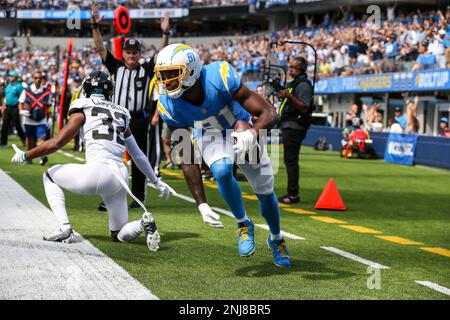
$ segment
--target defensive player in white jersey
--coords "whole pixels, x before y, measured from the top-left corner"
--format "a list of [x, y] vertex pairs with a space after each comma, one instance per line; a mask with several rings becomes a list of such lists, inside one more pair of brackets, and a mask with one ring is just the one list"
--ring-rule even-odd
[[160, 238], [153, 216], [141, 205], [145, 211], [141, 219], [128, 223], [127, 191], [132, 195], [127, 185], [128, 177], [128, 171], [122, 160], [126, 148], [138, 167], [160, 191], [163, 198], [167, 198], [174, 191], [166, 184], [156, 177], [147, 158], [138, 146], [128, 126], [130, 121], [130, 115], [128, 110], [110, 101], [113, 88], [112, 82], [106, 73], [94, 70], [83, 82], [83, 92], [86, 98], [77, 99], [70, 107], [69, 112], [70, 118], [67, 124], [56, 137], [52, 138], [36, 148], [26, 152], [20, 150], [14, 145], [16, 153], [11, 162], [23, 163], [28, 160], [55, 152], [73, 139], [82, 128], [86, 145], [86, 164], [73, 164], [55, 165], [46, 171], [43, 177], [44, 187], [48, 202], [59, 223], [59, 230], [54, 234], [44, 237], [44, 241], [73, 242], [74, 236], [67, 214], [63, 189], [80, 194], [98, 194], [102, 197], [109, 214], [109, 227], [113, 241], [128, 242], [135, 240], [141, 233], [145, 233], [148, 247], [152, 251], [159, 250]]

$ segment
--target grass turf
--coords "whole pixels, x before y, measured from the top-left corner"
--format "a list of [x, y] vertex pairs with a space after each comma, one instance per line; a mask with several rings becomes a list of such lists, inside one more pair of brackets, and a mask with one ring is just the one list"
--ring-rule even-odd
[[[107, 223], [107, 215], [96, 210], [100, 197], [75, 195], [66, 191], [66, 202], [72, 225], [75, 229], [147, 287], [161, 299], [450, 299], [446, 295], [416, 284], [415, 280], [426, 280], [450, 288], [449, 257], [423, 251], [421, 247], [437, 247], [450, 249], [450, 200], [448, 188], [450, 181], [450, 171], [420, 167], [408, 167], [385, 163], [381, 160], [349, 160], [340, 158], [336, 152], [318, 152], [304, 146], [301, 157], [301, 185], [302, 203], [291, 207], [314, 211], [316, 215], [300, 215], [281, 210], [282, 230], [305, 237], [305, 241], [287, 239], [287, 245], [293, 261], [290, 271], [275, 267], [265, 243], [268, 231], [256, 228], [256, 252], [252, 257], [243, 258], [238, 255], [236, 245], [236, 225], [233, 219], [223, 216], [224, 229], [215, 229], [204, 225], [195, 205], [174, 197], [166, 202], [158, 198], [156, 190], [150, 189], [147, 204], [154, 214], [162, 237], [162, 248], [156, 253], [148, 252], [143, 238], [132, 244], [111, 243]], [[38, 165], [17, 166], [9, 162], [13, 154], [12, 148], [0, 149], [0, 166], [34, 196], [47, 206], [41, 178], [44, 168]], [[344, 212], [316, 211], [313, 206], [330, 177], [334, 178], [348, 210]], [[381, 271], [381, 289], [368, 289], [371, 273], [366, 266], [321, 249], [320, 246], [332, 246], [390, 267]], [[327, 216], [344, 221], [349, 225], [356, 225], [378, 230], [381, 234], [364, 234], [343, 228], [338, 224], [331, 224], [315, 220], [309, 216]], [[259, 213], [257, 201], [244, 200], [248, 214], [257, 223], [265, 223]], [[165, 180], [180, 193], [191, 196], [184, 180], [166, 175]], [[376, 238], [375, 235], [396, 236], [423, 243], [425, 245], [403, 245]], [[210, 205], [227, 209], [216, 189], [205, 188]], [[285, 194], [286, 172], [281, 164], [275, 180], [277, 194]], [[46, 166], [77, 161], [60, 154], [53, 154]], [[138, 210], [130, 210], [130, 220], [138, 219], [142, 212]], [[242, 191], [253, 194], [247, 182], [242, 182]]]

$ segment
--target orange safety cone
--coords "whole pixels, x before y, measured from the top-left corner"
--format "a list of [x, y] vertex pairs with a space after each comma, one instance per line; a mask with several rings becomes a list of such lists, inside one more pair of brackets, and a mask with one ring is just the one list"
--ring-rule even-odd
[[337, 188], [332, 178], [330, 178], [327, 184], [321, 194], [316, 204], [315, 205], [315, 209], [334, 210], [342, 211], [347, 210]]

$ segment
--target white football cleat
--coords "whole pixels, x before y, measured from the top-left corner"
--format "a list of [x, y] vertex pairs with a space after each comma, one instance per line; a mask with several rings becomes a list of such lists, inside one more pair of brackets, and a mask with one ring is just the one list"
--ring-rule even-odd
[[155, 252], [159, 249], [160, 241], [160, 235], [157, 229], [157, 227], [155, 221], [153, 217], [150, 212], [146, 212], [142, 215], [141, 222], [141, 227], [145, 234], [146, 238], [147, 245], [150, 251]]
[[70, 228], [64, 231], [59, 230], [52, 234], [48, 236], [44, 236], [42, 240], [49, 241], [67, 243], [71, 243], [76, 242], [72, 228]]

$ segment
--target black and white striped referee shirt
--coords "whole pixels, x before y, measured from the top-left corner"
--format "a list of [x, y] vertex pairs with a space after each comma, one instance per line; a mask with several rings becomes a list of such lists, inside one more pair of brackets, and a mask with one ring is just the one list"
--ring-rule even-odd
[[111, 52], [107, 50], [107, 56], [105, 61], [103, 61], [109, 72], [113, 77], [115, 84], [113, 102], [122, 106], [129, 110], [132, 115], [138, 113], [143, 113], [149, 101], [149, 85], [154, 73], [153, 69], [155, 65], [153, 57], [140, 64], [132, 70], [128, 69], [123, 62], [115, 58]]

